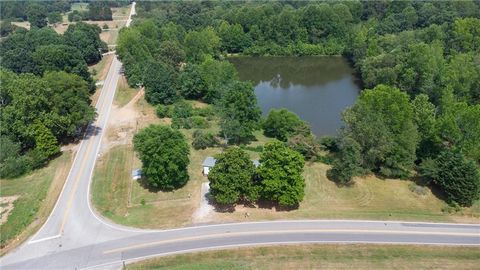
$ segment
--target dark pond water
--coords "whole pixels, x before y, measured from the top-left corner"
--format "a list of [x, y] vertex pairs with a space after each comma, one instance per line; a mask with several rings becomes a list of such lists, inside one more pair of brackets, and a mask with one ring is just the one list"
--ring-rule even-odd
[[294, 112], [311, 124], [312, 130], [317, 136], [328, 135], [336, 135], [338, 129], [342, 126], [341, 113], [346, 107], [350, 106], [355, 102], [360, 90], [352, 69], [346, 60], [340, 57], [235, 57], [228, 60], [236, 66], [241, 80], [248, 80], [253, 82], [258, 101], [264, 116], [273, 108], [285, 108]]

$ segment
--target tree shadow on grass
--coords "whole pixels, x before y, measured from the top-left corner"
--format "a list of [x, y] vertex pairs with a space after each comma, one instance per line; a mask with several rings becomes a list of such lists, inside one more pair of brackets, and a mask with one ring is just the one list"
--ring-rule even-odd
[[144, 176], [141, 177], [141, 178], [137, 180], [141, 187], [148, 190], [148, 191], [153, 193], [162, 192], [174, 192], [179, 189], [185, 186], [186, 182], [184, 185], [173, 188], [166, 188], [156, 187], [150, 184]]

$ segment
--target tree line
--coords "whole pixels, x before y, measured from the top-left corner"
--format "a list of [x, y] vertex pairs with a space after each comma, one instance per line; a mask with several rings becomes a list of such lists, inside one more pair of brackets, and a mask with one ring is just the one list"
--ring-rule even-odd
[[106, 45], [100, 39], [98, 26], [81, 23], [69, 26], [65, 34], [59, 35], [54, 30], [47, 28], [18, 29], [0, 43], [1, 68], [0, 73], [1, 80], [0, 91], [0, 147], [2, 151], [0, 158], [0, 177], [15, 177], [46, 164], [50, 158], [55, 157], [60, 151], [60, 144], [69, 142], [80, 136], [84, 127], [95, 117], [94, 109], [90, 105], [90, 95], [95, 88], [94, 83], [88, 70], [87, 64], [97, 63], [101, 58], [101, 52], [106, 49]]
[[77, 23], [69, 26], [66, 32], [62, 35], [56, 33], [53, 29], [47, 28], [35, 28], [31, 30], [19, 29], [10, 35], [0, 43], [1, 66], [17, 73], [32, 73], [36, 75], [42, 75], [44, 72], [54, 70], [75, 74], [81, 77], [89, 83], [89, 89], [94, 90], [94, 83], [88, 71], [88, 65], [98, 62], [101, 58], [101, 53], [107, 51], [107, 46], [99, 37], [101, 30], [98, 26], [82, 23]]
[[[239, 2], [183, 2], [139, 3], [139, 19], [132, 28], [121, 30], [118, 51], [125, 65], [125, 72], [131, 85], [145, 85], [146, 99], [153, 104], [171, 104], [180, 99], [199, 99], [215, 105], [220, 117], [221, 135], [228, 141], [239, 143], [247, 141], [254, 129], [263, 128], [266, 135], [277, 138], [299, 152], [306, 158], [318, 157], [319, 143], [298, 117], [284, 111], [272, 111], [265, 121], [261, 121], [252, 86], [239, 81], [231, 64], [222, 60], [228, 52], [255, 55], [312, 55], [341, 54], [351, 60], [365, 87], [356, 103], [343, 113], [344, 127], [335, 139], [323, 138], [322, 145], [332, 152], [333, 165], [327, 176], [342, 185], [352, 184], [353, 177], [372, 172], [385, 177], [409, 178], [418, 172], [425, 184], [431, 183], [440, 187], [449, 203], [470, 206], [480, 195], [479, 157], [480, 137], [480, 106], [479, 101], [480, 71], [478, 67], [479, 49], [480, 10], [478, 2], [392, 1], [294, 2], [247, 3]], [[204, 133], [199, 139], [208, 139]]]

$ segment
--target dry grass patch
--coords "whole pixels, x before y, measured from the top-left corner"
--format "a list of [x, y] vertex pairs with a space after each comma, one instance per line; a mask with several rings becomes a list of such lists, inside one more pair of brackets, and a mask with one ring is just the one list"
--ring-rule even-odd
[[226, 269], [330, 269], [453, 269], [477, 269], [480, 252], [480, 248], [458, 247], [416, 246], [386, 245], [288, 245], [283, 246], [240, 248], [218, 251], [213, 251], [156, 258], [128, 265], [127, 269], [137, 270], [162, 269], [193, 269], [197, 270]]
[[134, 96], [138, 93], [138, 90], [134, 89], [129, 86], [127, 81], [125, 77], [121, 76], [119, 81], [118, 82], [117, 90], [115, 95], [114, 104], [119, 107], [123, 107], [124, 106], [131, 101]]

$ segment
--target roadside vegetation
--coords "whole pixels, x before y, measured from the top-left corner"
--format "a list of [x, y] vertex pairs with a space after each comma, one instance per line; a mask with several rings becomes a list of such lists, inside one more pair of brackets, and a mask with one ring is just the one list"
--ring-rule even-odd
[[2, 211], [1, 216], [2, 222], [0, 225], [0, 246], [2, 255], [11, 250], [37, 231], [46, 220], [53, 208], [57, 198], [62, 190], [64, 182], [68, 174], [72, 160], [72, 151], [65, 151], [47, 166], [31, 173], [14, 179], [0, 179], [0, 198], [12, 196], [16, 198], [11, 205], [6, 204], [1, 206]]
[[313, 269], [321, 267], [327, 269], [351, 269], [353, 264], [358, 269], [442, 269], [471, 269], [476, 267], [480, 250], [475, 248], [459, 247], [405, 246], [393, 245], [384, 246], [380, 245], [290, 245], [286, 246], [239, 248], [220, 251], [212, 251], [190, 254], [170, 256], [152, 259], [127, 265], [126, 269], [132, 270], [169, 269], [188, 269], [192, 270], [213, 269]]

